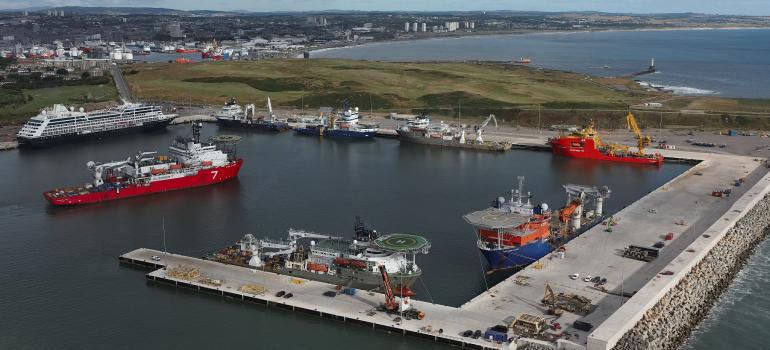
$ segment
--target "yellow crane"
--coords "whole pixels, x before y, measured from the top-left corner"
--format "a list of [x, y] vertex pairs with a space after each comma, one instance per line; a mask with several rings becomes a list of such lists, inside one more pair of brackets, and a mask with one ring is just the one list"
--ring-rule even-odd
[[637, 141], [637, 145], [639, 152], [639, 154], [643, 154], [644, 148], [650, 145], [652, 141], [650, 137], [646, 135], [642, 135], [641, 131], [637, 123], [633, 114], [629, 111], [626, 117], [627, 124], [634, 134]]

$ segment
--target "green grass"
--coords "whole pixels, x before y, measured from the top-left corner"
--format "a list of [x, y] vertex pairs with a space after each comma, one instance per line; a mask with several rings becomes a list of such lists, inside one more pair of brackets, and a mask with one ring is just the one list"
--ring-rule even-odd
[[641, 101], [641, 95], [619, 92], [588, 81], [582, 75], [553, 71], [539, 71], [531, 68], [492, 63], [434, 62], [382, 62], [339, 60], [266, 60], [250, 62], [206, 62], [184, 65], [163, 63], [136, 65], [132, 67], [139, 72], [126, 77], [136, 96], [142, 99], [220, 105], [231, 95], [243, 103], [252, 102], [262, 106], [269, 95], [276, 106], [299, 107], [303, 98], [306, 108], [323, 106], [340, 107], [345, 99], [365, 110], [371, 107], [382, 110], [409, 110], [417, 108], [454, 108], [459, 104], [463, 106], [492, 108], [563, 102], [580, 106], [624, 106]]
[[116, 100], [118, 98], [116, 88], [111, 84], [99, 85], [65, 86], [50, 88], [23, 90], [20, 92], [25, 96], [26, 102], [0, 106], [0, 121], [5, 123], [12, 122], [19, 122], [37, 114], [42, 109], [54, 104], [81, 105], [85, 103], [90, 103]]

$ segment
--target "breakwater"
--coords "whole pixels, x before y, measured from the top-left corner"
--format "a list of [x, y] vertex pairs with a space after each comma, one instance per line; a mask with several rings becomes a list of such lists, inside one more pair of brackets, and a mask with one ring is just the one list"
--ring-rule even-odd
[[[734, 278], [754, 251], [755, 247], [766, 237], [770, 229], [770, 175], [766, 175], [718, 221], [702, 235], [703, 239], [710, 242], [694, 242], [686, 252], [699, 254], [675, 274], [669, 284], [670, 288], [657, 300], [652, 300], [652, 305], [643, 312], [643, 316], [633, 326], [623, 333], [619, 334], [617, 343], [592, 344], [589, 340], [589, 348], [608, 348], [620, 350], [653, 349], [677, 349], [699, 322], [706, 317], [710, 309], [731, 284]], [[664, 269], [658, 278], [663, 279], [668, 269]], [[632, 308], [636, 305], [629, 301]]]

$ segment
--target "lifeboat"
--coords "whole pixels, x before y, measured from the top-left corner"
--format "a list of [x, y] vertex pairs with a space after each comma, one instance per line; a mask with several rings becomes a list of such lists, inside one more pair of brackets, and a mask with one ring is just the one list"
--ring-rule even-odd
[[328, 266], [324, 264], [315, 263], [311, 262], [307, 262], [307, 270], [311, 271], [327, 273], [328, 271]]
[[346, 267], [350, 266], [351, 262], [349, 259], [345, 259], [340, 257], [338, 257], [334, 259], [334, 264], [341, 267]]
[[361, 269], [363, 270], [367, 268], [367, 266], [366, 262], [359, 260], [350, 260], [350, 266]]

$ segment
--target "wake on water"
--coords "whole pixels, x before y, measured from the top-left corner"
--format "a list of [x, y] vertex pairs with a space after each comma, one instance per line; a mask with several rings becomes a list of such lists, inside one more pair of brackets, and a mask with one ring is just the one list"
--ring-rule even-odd
[[648, 87], [652, 89], [673, 93], [675, 95], [715, 95], [719, 93], [712, 90], [701, 89], [693, 87], [682, 86], [660, 85], [644, 81], [638, 81], [637, 83], [641, 86]]

